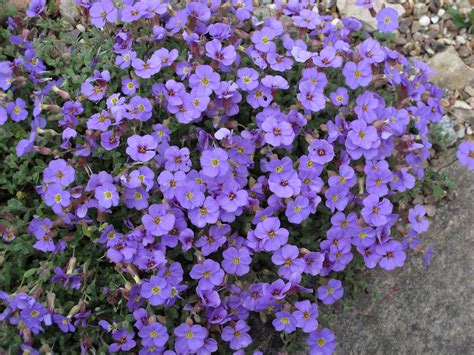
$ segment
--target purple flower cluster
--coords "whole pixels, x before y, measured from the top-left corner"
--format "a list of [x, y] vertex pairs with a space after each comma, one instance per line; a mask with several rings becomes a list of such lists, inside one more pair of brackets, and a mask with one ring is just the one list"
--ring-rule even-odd
[[[218, 351], [217, 338], [241, 355], [252, 342], [249, 318], [252, 312], [266, 312], [277, 331], [306, 333], [310, 353], [331, 354], [335, 347], [334, 335], [318, 323], [318, 303], [331, 304], [343, 297], [344, 289], [338, 275], [357, 257], [363, 259], [366, 267], [390, 270], [404, 265], [407, 249], [417, 247], [418, 235], [429, 228], [422, 205], [403, 211], [392, 202], [424, 177], [424, 162], [429, 158], [428, 125], [442, 118], [441, 90], [429, 82], [430, 69], [421, 62], [412, 62], [369, 36], [359, 43], [352, 34], [362, 28], [358, 19], [343, 19], [341, 26], [332, 25], [332, 18], [312, 12], [313, 1], [276, 2], [278, 13], [290, 16], [285, 23], [276, 16], [260, 22], [254, 18], [252, 0], [181, 3], [181, 8], [164, 1], [126, 0], [119, 9], [112, 0], [78, 1], [94, 26], [113, 36], [113, 67], [95, 71], [77, 89], [81, 96], [73, 97], [60, 89], [61, 83], [40, 81], [44, 66], [30, 43], [16, 35], [10, 40], [25, 52], [21, 60], [0, 62], [0, 87], [7, 92], [8, 103], [0, 109], [0, 124], [30, 124], [32, 133], [17, 144], [18, 157], [30, 153], [52, 154], [44, 144], [44, 135], [60, 136], [37, 191], [52, 212], [49, 218], [35, 216], [27, 229], [35, 239], [34, 248], [46, 253], [69, 253], [67, 238], [62, 238], [64, 231], [85, 228], [93, 232], [92, 240], [103, 247], [105, 256], [127, 280], [121, 295], [134, 320], [134, 331], [114, 324], [124, 319], [103, 319], [100, 324], [111, 335], [110, 352], [140, 350], [139, 354], [206, 354]], [[7, 306], [1, 317], [36, 333], [55, 322], [63, 332], [72, 332], [88, 318], [85, 305], [66, 317], [51, 312], [29, 295], [1, 295]], [[20, 71], [28, 72], [43, 89], [28, 103], [11, 90]], [[75, 289], [82, 285], [78, 271], [68, 266], [66, 272], [58, 267], [51, 282]], [[321, 239], [300, 235], [298, 226], [323, 218], [329, 226]], [[394, 31], [398, 17], [388, 7], [377, 14], [380, 31]], [[462, 143], [459, 153], [460, 162], [473, 167], [472, 143]], [[111, 154], [122, 159], [119, 169], [101, 168], [101, 157]], [[28, 16], [43, 14], [45, 1], [31, 1]], [[178, 319], [169, 319], [168, 308], [180, 311]], [[303, 247], [299, 238], [310, 240], [311, 250]], [[314, 288], [314, 275], [324, 280]], [[267, 266], [254, 262], [267, 257]], [[46, 120], [53, 112], [60, 120]], [[113, 218], [120, 210], [124, 219]]]

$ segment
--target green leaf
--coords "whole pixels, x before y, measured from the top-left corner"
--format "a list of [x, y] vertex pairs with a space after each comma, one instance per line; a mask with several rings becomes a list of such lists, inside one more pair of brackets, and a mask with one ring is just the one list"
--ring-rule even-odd
[[28, 278], [32, 276], [36, 273], [37, 269], [36, 268], [32, 268], [28, 270], [23, 274], [23, 276], [24, 278]]
[[469, 23], [464, 21], [463, 17], [462, 16], [458, 10], [451, 7], [446, 10], [446, 11], [451, 17], [456, 27], [460, 28], [467, 27], [465, 28], [469, 27]]

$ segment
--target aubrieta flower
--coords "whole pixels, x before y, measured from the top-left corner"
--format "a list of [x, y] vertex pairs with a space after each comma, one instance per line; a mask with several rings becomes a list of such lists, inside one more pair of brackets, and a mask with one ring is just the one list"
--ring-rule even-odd
[[211, 289], [221, 284], [223, 280], [224, 276], [224, 271], [220, 267], [219, 263], [209, 259], [207, 259], [201, 264], [194, 265], [190, 273], [191, 278], [199, 281], [198, 287], [202, 289], [202, 290]]
[[221, 336], [223, 340], [229, 342], [230, 348], [233, 350], [239, 350], [247, 347], [252, 341], [252, 339], [248, 333], [250, 331], [250, 327], [246, 324], [244, 320], [239, 320], [232, 326], [226, 326], [223, 330]]
[[25, 14], [29, 17], [35, 17], [41, 15], [44, 11], [46, 4], [46, 0], [33, 0], [28, 4], [28, 8]]
[[108, 349], [110, 353], [114, 353], [120, 351], [128, 351], [132, 349], [136, 346], [136, 342], [133, 340], [134, 336], [134, 332], [128, 332], [124, 329], [120, 329], [112, 333], [112, 338], [113, 338], [115, 342], [111, 344]]
[[139, 335], [142, 340], [142, 344], [146, 346], [154, 346], [158, 348], [165, 346], [169, 338], [166, 328], [160, 322], [155, 322], [143, 327], [139, 332]]
[[217, 148], [213, 150], [207, 150], [202, 153], [200, 160], [203, 174], [210, 177], [224, 176], [228, 172], [230, 167], [228, 161], [228, 154], [222, 148]]
[[203, 327], [199, 325], [192, 325], [185, 323], [183, 323], [174, 329], [174, 333], [176, 336], [176, 348], [183, 349], [180, 351], [187, 351], [194, 352], [203, 347], [206, 339], [208, 335], [208, 331]]
[[272, 322], [273, 325], [277, 331], [283, 331], [287, 333], [291, 333], [295, 331], [296, 329], [296, 320], [290, 312], [285, 311], [281, 311], [276, 313], [276, 317]]
[[380, 10], [376, 15], [377, 25], [378, 29], [382, 32], [392, 32], [396, 30], [399, 26], [398, 19], [398, 12], [394, 9], [390, 7], [385, 7]]
[[155, 306], [164, 304], [171, 294], [171, 288], [167, 281], [161, 277], [157, 276], [152, 276], [148, 282], [143, 282], [141, 288], [140, 295], [144, 298], [148, 300], [151, 305]]
[[6, 107], [6, 109], [11, 118], [14, 122], [18, 122], [22, 121], [26, 119], [28, 115], [28, 113], [26, 109], [26, 104], [24, 100], [20, 98], [16, 98], [15, 102], [9, 102]]
[[457, 154], [458, 159], [461, 164], [467, 166], [470, 170], [474, 170], [474, 142], [468, 141], [463, 141], [459, 146]]
[[148, 211], [149, 212], [142, 217], [142, 221], [145, 228], [148, 232], [155, 236], [162, 236], [166, 234], [172, 230], [176, 219], [174, 215], [168, 212], [167, 207], [162, 204], [154, 204], [149, 207]]
[[105, 27], [106, 22], [113, 23], [117, 20], [118, 11], [114, 4], [111, 0], [102, 0], [93, 3], [89, 10], [90, 15], [91, 17], [91, 21], [96, 27], [101, 28]]
[[70, 166], [67, 163], [64, 159], [57, 159], [53, 160], [49, 163], [47, 168], [43, 170], [43, 181], [47, 183], [58, 183], [63, 186], [67, 186], [74, 182], [75, 178], [75, 170]]
[[317, 304], [313, 304], [308, 299], [303, 301], [297, 302], [295, 304], [296, 310], [292, 314], [296, 321], [296, 326], [302, 329], [306, 333], [310, 333], [317, 330], [318, 326], [318, 322], [317, 319], [319, 314]]
[[322, 328], [321, 330], [312, 332], [308, 337], [306, 341], [310, 348], [309, 350], [311, 354], [320, 354], [329, 355], [333, 353], [336, 348], [335, 338], [332, 332], [327, 328]]
[[234, 247], [230, 247], [223, 252], [224, 259], [222, 262], [222, 267], [226, 273], [231, 274], [235, 274], [239, 276], [242, 276], [248, 273], [250, 268], [249, 266], [252, 260], [248, 249], [244, 247], [239, 249]]
[[341, 281], [334, 279], [330, 279], [327, 285], [318, 287], [318, 298], [325, 304], [331, 304], [342, 298], [344, 291]]
[[63, 210], [63, 208], [70, 206], [70, 199], [71, 195], [67, 190], [63, 190], [62, 186], [57, 183], [48, 185], [44, 193], [44, 200], [46, 204], [51, 207], [56, 214], [60, 214]]
[[415, 207], [410, 209], [409, 212], [409, 216], [408, 216], [411, 226], [411, 227], [414, 231], [418, 233], [422, 233], [427, 231], [429, 227], [429, 221], [424, 218], [424, 216], [426, 212], [424, 207], [420, 205], [416, 205]]
[[390, 201], [385, 198], [381, 200], [379, 198], [377, 195], [370, 195], [363, 200], [364, 207], [361, 212], [361, 213], [365, 221], [370, 224], [377, 227], [385, 225], [388, 221], [388, 218], [392, 212], [393, 206]]
[[156, 154], [155, 150], [157, 147], [157, 143], [154, 138], [150, 135], [141, 136], [135, 135], [127, 138], [128, 149], [127, 147], [126, 152], [134, 161], [141, 161], [145, 162], [151, 160]]
[[359, 87], [364, 87], [368, 86], [372, 79], [372, 71], [370, 67], [370, 64], [364, 61], [358, 62], [360, 63], [348, 62], [346, 63], [343, 69], [343, 74], [345, 78], [346, 84], [353, 90]]
[[380, 245], [376, 245], [375, 251], [380, 257], [379, 265], [384, 269], [388, 270], [392, 270], [396, 268], [404, 265], [406, 259], [406, 255], [400, 242], [394, 240], [390, 240]]
[[309, 156], [313, 162], [323, 165], [331, 161], [334, 157], [334, 149], [332, 145], [328, 141], [320, 139], [315, 139], [310, 145], [308, 149], [309, 153]]

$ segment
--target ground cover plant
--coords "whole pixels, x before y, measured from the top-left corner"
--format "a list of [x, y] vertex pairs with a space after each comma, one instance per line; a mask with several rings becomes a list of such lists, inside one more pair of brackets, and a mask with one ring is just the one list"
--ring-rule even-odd
[[[352, 275], [368, 267], [390, 270], [404, 266], [408, 250], [430, 254], [422, 245], [419, 235], [429, 229], [423, 206], [409, 204], [423, 180], [429, 154], [428, 127], [442, 117], [442, 90], [429, 82], [430, 69], [422, 62], [412, 62], [390, 48], [391, 31], [398, 27], [398, 13], [387, 7], [376, 13], [370, 1], [358, 1], [378, 20], [377, 40], [364, 32], [358, 19], [348, 18], [338, 22], [312, 11], [313, 1], [276, 2], [276, 14], [265, 20], [254, 17], [252, 1], [173, 2], [123, 0], [78, 1], [86, 25], [65, 34], [61, 22], [54, 19], [54, 4], [32, 0], [25, 16], [9, 16], [0, 33], [0, 148], [4, 156], [0, 179], [0, 231], [2, 235], [0, 289], [0, 347], [13, 353], [62, 352], [136, 352], [140, 354], [241, 353], [257, 350], [249, 324], [267, 320], [285, 338], [294, 335], [305, 340], [305, 348], [312, 354], [331, 354], [337, 345], [329, 324], [318, 323], [319, 308], [336, 302], [358, 287]], [[460, 161], [473, 167], [473, 143], [464, 142], [459, 152]]]

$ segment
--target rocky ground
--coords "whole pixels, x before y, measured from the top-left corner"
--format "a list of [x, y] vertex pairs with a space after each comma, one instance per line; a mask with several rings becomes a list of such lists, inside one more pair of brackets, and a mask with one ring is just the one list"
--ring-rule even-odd
[[[393, 272], [375, 271], [370, 276], [371, 284], [368, 295], [360, 296], [347, 314], [332, 314], [330, 323], [338, 341], [337, 354], [455, 354], [466, 355], [474, 353], [474, 280], [474, 254], [472, 250], [474, 239], [474, 231], [472, 227], [474, 219], [474, 174], [456, 163], [443, 171], [452, 179], [457, 182], [457, 187], [448, 199], [439, 204], [429, 232], [425, 234], [425, 241], [433, 245], [435, 250], [431, 265], [425, 266], [420, 258], [411, 257], [403, 269]], [[380, 296], [376, 299], [371, 296], [374, 292]]]

